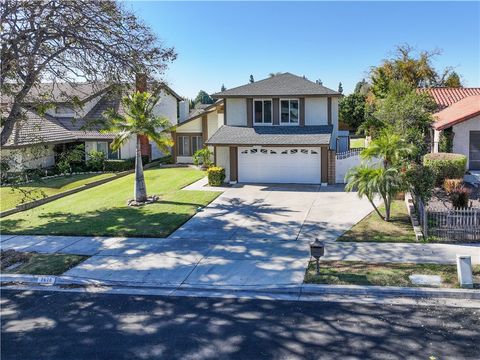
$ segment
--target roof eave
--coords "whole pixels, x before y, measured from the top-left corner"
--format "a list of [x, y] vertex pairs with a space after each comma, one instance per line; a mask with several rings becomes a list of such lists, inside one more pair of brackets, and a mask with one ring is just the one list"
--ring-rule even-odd
[[451, 127], [462, 122], [469, 120], [479, 115], [480, 115], [480, 111], [476, 111], [478, 112], [473, 113], [449, 122], [445, 124], [440, 124], [437, 126], [436, 124], [441, 121], [438, 121], [433, 123], [432, 125], [435, 130], [443, 130]]

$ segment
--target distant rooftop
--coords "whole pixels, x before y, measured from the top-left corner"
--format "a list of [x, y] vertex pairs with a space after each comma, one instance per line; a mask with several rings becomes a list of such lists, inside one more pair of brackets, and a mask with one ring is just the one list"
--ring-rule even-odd
[[430, 94], [438, 106], [438, 110], [442, 110], [451, 105], [467, 97], [474, 95], [480, 95], [480, 88], [458, 88], [441, 87], [437, 88], [420, 88], [416, 91]]

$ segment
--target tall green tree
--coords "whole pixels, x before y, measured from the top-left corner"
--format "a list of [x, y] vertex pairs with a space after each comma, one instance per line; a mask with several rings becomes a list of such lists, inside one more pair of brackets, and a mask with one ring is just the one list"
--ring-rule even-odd
[[250, 83], [253, 83], [255, 81], [253, 75], [250, 75], [249, 80]]
[[354, 93], [364, 95], [366, 96], [368, 94], [370, 86], [366, 80], [364, 79], [363, 79], [357, 83], [354, 90]]
[[343, 92], [343, 87], [341, 82], [339, 82], [338, 88], [338, 92], [342, 94]]
[[222, 84], [221, 89], [222, 92], [226, 90], [226, 88], [224, 84]]
[[414, 156], [418, 158], [428, 151], [428, 145], [426, 140], [429, 134], [431, 124], [433, 120], [432, 113], [435, 108], [435, 104], [430, 96], [425, 93], [419, 93], [408, 83], [396, 80], [390, 83], [386, 96], [382, 99], [376, 99], [375, 108], [373, 115], [381, 124], [382, 128], [387, 130], [395, 134], [401, 135], [408, 143], [415, 144], [416, 150]]
[[213, 98], [206, 92], [204, 90], [200, 90], [196, 97], [194, 101], [196, 105], [197, 104], [213, 104], [214, 102]]
[[155, 142], [159, 149], [168, 154], [172, 145], [173, 147], [173, 141], [170, 135], [174, 128], [167, 118], [156, 116], [154, 113], [154, 107], [160, 99], [160, 94], [153, 95], [146, 92], [136, 92], [128, 96], [122, 98], [122, 104], [125, 114], [120, 114], [116, 110], [112, 109], [105, 111], [104, 116], [107, 121], [107, 131], [118, 133], [111, 144], [112, 150], [117, 150], [127, 141], [133, 137], [136, 138], [135, 176], [134, 193], [134, 201], [141, 203], [147, 201], [147, 193], [142, 164], [140, 136], [145, 136], [150, 140]]
[[269, 77], [274, 77], [275, 76], [283, 74], [280, 72], [271, 72], [270, 74], [269, 72]]
[[441, 76], [432, 63], [436, 56], [440, 54], [439, 50], [431, 51], [424, 51], [416, 52], [414, 48], [407, 44], [397, 46], [394, 57], [385, 60], [378, 66], [372, 68], [370, 76], [372, 85], [371, 90], [374, 95], [379, 98], [383, 98], [387, 95], [391, 81], [402, 81], [414, 88], [421, 87], [426, 87], [445, 86], [445, 81], [452, 72], [451, 68], [443, 69]]
[[[177, 57], [173, 48], [164, 47], [152, 30], [140, 20], [120, 2], [111, 0], [99, 1], [84, 0], [66, 1], [31, 1], [3, 0], [0, 5], [1, 11], [0, 92], [11, 99], [11, 105], [2, 109], [2, 119], [1, 146], [7, 141], [13, 130], [16, 122], [25, 120], [23, 106], [45, 107], [53, 102], [58, 89], [53, 84], [48, 88], [42, 85], [42, 93], [37, 96], [38, 84], [47, 81], [59, 83], [86, 82], [103, 86], [107, 84], [133, 82], [136, 73], [144, 73], [148, 75], [160, 74], [165, 70], [168, 63]], [[74, 102], [76, 98], [66, 91], [62, 96]]]
[[449, 87], [455, 88], [459, 88], [463, 87], [460, 77], [454, 70], [451, 74], [449, 74], [445, 81], [444, 86]]
[[339, 117], [341, 121], [349, 126], [352, 130], [356, 131], [365, 120], [365, 114], [366, 96], [358, 93], [354, 93], [349, 95], [342, 98], [339, 103]]

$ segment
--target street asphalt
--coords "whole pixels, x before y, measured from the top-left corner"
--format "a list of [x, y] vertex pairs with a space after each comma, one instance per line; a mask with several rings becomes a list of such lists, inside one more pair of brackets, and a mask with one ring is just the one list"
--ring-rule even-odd
[[480, 352], [480, 311], [473, 309], [433, 306], [364, 304], [340, 302], [307, 302], [175, 297], [32, 291], [3, 290], [1, 296], [1, 359], [62, 359], [283, 359], [431, 359], [478, 359]]

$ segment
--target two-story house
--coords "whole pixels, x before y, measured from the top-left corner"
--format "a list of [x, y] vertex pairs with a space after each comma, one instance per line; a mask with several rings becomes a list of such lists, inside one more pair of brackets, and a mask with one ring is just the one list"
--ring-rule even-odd
[[[56, 156], [66, 149], [80, 144], [84, 145], [86, 159], [92, 150], [103, 152], [108, 159], [126, 159], [135, 157], [136, 139], [130, 139], [117, 151], [112, 151], [109, 146], [116, 134], [102, 132], [103, 112], [109, 108], [113, 108], [122, 113], [121, 97], [130, 90], [121, 91], [116, 87], [99, 84], [94, 85], [85, 83], [73, 84], [61, 83], [53, 84], [43, 83], [31, 91], [26, 101], [22, 104], [23, 116], [15, 123], [13, 131], [9, 134], [6, 143], [2, 146], [1, 153], [2, 161], [8, 162], [10, 166], [10, 171], [19, 171], [26, 168], [47, 168], [55, 165]], [[161, 84], [160, 95], [160, 101], [154, 106], [155, 115], [167, 117], [172, 124], [177, 124], [179, 104], [183, 99], [165, 84]], [[147, 140], [142, 145], [142, 154], [149, 156], [152, 160], [164, 156], [154, 143]], [[52, 105], [45, 111], [40, 111], [37, 107], [37, 99], [46, 93]], [[6, 96], [2, 96], [1, 101], [2, 109], [8, 109], [10, 98]]]
[[206, 145], [213, 150], [215, 163], [226, 169], [226, 182], [265, 183], [296, 183], [319, 184], [335, 183], [335, 156], [338, 128], [338, 101], [342, 94], [289, 72], [211, 95], [217, 101], [178, 125], [174, 138], [175, 142], [174, 156], [177, 163], [190, 163], [192, 154]]

